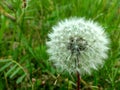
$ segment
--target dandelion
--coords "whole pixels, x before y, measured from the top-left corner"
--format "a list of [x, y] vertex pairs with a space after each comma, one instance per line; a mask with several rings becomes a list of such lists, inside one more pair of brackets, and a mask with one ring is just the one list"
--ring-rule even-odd
[[107, 35], [106, 35], [103, 27], [91, 20], [86, 20], [83, 18], [79, 18], [75, 17], [75, 18], [66, 19], [60, 22], [52, 28], [53, 30], [52, 32], [48, 34], [48, 36], [50, 40], [46, 43], [48, 47], [47, 53], [48, 52], [50, 56], [49, 60], [55, 65], [58, 70], [62, 71], [64, 70], [70, 73], [75, 73], [77, 72], [81, 74], [81, 75], [90, 74], [91, 74], [93, 70], [97, 70], [101, 67], [103, 66], [104, 62], [107, 57], [108, 46], [109, 42]]

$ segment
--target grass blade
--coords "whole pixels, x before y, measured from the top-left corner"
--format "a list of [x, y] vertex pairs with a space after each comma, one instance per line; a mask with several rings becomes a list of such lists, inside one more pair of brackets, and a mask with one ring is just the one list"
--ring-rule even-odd
[[16, 83], [18, 84], [21, 83], [24, 78], [25, 78], [26, 74], [23, 75], [17, 79]]
[[17, 66], [18, 65], [16, 65], [15, 65], [9, 69], [6, 74], [7, 77]]
[[5, 62], [11, 61], [8, 59], [0, 59], [0, 63]]
[[18, 67], [16, 70], [17, 71], [14, 71], [10, 77], [11, 78], [12, 78], [18, 73], [21, 68]]
[[10, 62], [6, 64], [0, 69], [0, 72], [7, 68], [8, 67], [13, 63], [11, 62]]

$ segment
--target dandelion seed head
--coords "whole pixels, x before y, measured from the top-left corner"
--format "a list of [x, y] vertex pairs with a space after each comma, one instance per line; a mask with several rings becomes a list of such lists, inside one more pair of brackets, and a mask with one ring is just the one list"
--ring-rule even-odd
[[66, 19], [62, 21], [60, 21], [57, 25], [53, 26], [53, 30], [52, 32], [48, 34], [48, 36], [50, 40], [46, 42], [48, 49], [47, 51], [50, 56], [49, 60], [54, 63], [54, 64], [58, 70], [62, 71], [65, 70], [70, 73], [75, 73], [76, 71], [76, 70], [82, 75], [87, 74], [91, 74], [92, 70], [98, 70], [102, 65], [103, 67], [104, 62], [107, 57], [107, 52], [109, 48], [108, 46], [109, 42], [109, 40], [105, 32], [103, 27], [91, 20], [86, 20], [83, 18], [69, 18], [71, 19]]

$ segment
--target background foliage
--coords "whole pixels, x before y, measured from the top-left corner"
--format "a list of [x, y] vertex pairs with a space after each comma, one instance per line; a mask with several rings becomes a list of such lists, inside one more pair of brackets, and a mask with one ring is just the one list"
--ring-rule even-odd
[[76, 87], [76, 79], [75, 75], [68, 75], [68, 73], [61, 74], [56, 72], [56, 70], [48, 60], [49, 57], [46, 52], [46, 47], [45, 43], [47, 39], [47, 34], [51, 31], [51, 27], [55, 24], [60, 20], [74, 16], [80, 17], [84, 17], [88, 19], [90, 18], [100, 23], [105, 28], [107, 32], [111, 42], [110, 46], [109, 57], [104, 66], [99, 71], [95, 71], [91, 76], [87, 76], [82, 77], [81, 88], [84, 90], [90, 89], [95, 90], [120, 90], [120, 1], [118, 0], [61, 0], [0, 0], [0, 90], [74, 90]]

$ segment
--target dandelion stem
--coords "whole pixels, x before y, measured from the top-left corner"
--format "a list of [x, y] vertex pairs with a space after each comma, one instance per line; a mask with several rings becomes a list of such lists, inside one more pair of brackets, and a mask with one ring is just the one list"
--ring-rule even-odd
[[[76, 70], [77, 74], [77, 90], [81, 90], [80, 87], [80, 79], [81, 81], [80, 77], [80, 73], [77, 71]], [[78, 64], [79, 62], [79, 60], [78, 55], [76, 55], [78, 63], [77, 61]], [[80, 64], [76, 65], [76, 67], [80, 66], [78, 65]]]
[[77, 72], [77, 90], [80, 90], [80, 75], [78, 71]]

